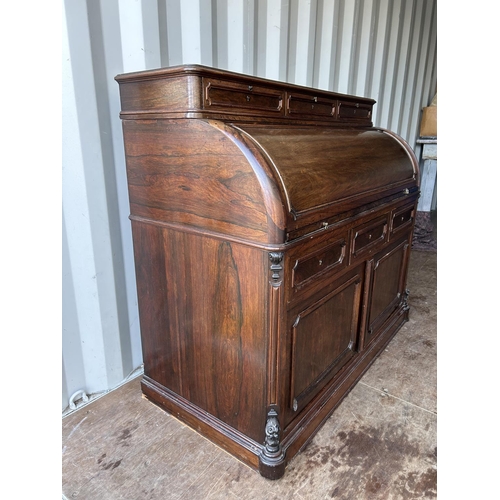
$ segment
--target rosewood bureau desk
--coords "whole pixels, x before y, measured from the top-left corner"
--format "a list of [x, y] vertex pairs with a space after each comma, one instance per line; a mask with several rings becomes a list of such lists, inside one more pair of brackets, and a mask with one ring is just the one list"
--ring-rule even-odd
[[410, 147], [396, 134], [372, 126], [373, 100], [277, 82], [196, 65], [191, 65], [118, 75], [121, 103], [144, 365], [143, 395], [269, 479], [282, 477], [287, 462], [302, 449], [408, 318], [406, 279], [419, 186], [418, 163]]

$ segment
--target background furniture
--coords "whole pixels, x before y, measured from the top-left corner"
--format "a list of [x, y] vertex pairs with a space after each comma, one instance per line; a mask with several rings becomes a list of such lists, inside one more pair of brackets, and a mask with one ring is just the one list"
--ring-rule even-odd
[[422, 144], [422, 154], [423, 166], [421, 176], [421, 194], [417, 208], [418, 211], [427, 212], [431, 212], [433, 198], [437, 177], [437, 137], [432, 138], [420, 137], [417, 141], [417, 143]]
[[437, 249], [437, 243], [434, 232], [434, 226], [431, 215], [435, 193], [437, 178], [437, 137], [421, 137], [416, 141], [422, 145], [422, 161], [423, 165], [421, 175], [420, 198], [418, 202], [412, 246], [417, 250], [432, 251]]

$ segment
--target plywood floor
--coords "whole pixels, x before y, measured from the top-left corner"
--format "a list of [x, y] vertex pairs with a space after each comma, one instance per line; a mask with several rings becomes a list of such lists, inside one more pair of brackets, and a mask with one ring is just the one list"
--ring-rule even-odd
[[410, 292], [410, 319], [301, 454], [290, 463], [283, 478], [277, 481], [267, 480], [141, 397], [140, 380], [136, 379], [64, 418], [62, 422], [62, 478], [63, 498], [80, 500], [227, 499], [280, 499], [395, 500], [436, 498], [437, 457], [436, 442], [436, 253], [413, 251], [411, 258], [408, 285]]

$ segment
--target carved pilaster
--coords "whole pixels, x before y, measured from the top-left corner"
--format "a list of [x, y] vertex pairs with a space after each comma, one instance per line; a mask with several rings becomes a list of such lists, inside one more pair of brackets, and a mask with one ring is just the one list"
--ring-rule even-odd
[[276, 408], [272, 408], [268, 411], [265, 429], [265, 438], [264, 445], [259, 458], [259, 463], [260, 473], [265, 477], [269, 479], [278, 479], [283, 476], [285, 468], [285, 454], [283, 451], [280, 440], [281, 429]]
[[268, 325], [269, 339], [267, 381], [267, 405], [274, 405], [278, 404], [278, 384], [277, 379], [279, 371], [278, 364], [279, 363], [278, 356], [278, 334], [280, 326], [280, 313], [282, 296], [283, 266], [284, 252], [269, 252], [269, 260], [270, 264], [268, 269], [270, 289], [269, 298], [269, 321]]

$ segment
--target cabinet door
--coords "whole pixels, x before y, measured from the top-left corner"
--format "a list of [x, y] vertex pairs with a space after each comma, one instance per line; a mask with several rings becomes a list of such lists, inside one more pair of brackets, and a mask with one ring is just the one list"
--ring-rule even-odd
[[403, 296], [405, 290], [408, 259], [408, 252], [410, 244], [409, 238], [408, 237], [395, 243], [376, 255], [367, 264], [371, 270], [371, 276], [369, 280], [370, 286], [370, 294], [368, 313], [367, 329], [365, 337], [365, 345], [369, 343], [376, 335], [382, 331], [384, 323], [402, 306]]
[[296, 308], [289, 316], [290, 347], [289, 368], [289, 405], [292, 419], [294, 413], [303, 408], [342, 368], [356, 353], [359, 336], [359, 324], [362, 282], [362, 273], [357, 271], [332, 284], [318, 294], [302, 308]]

